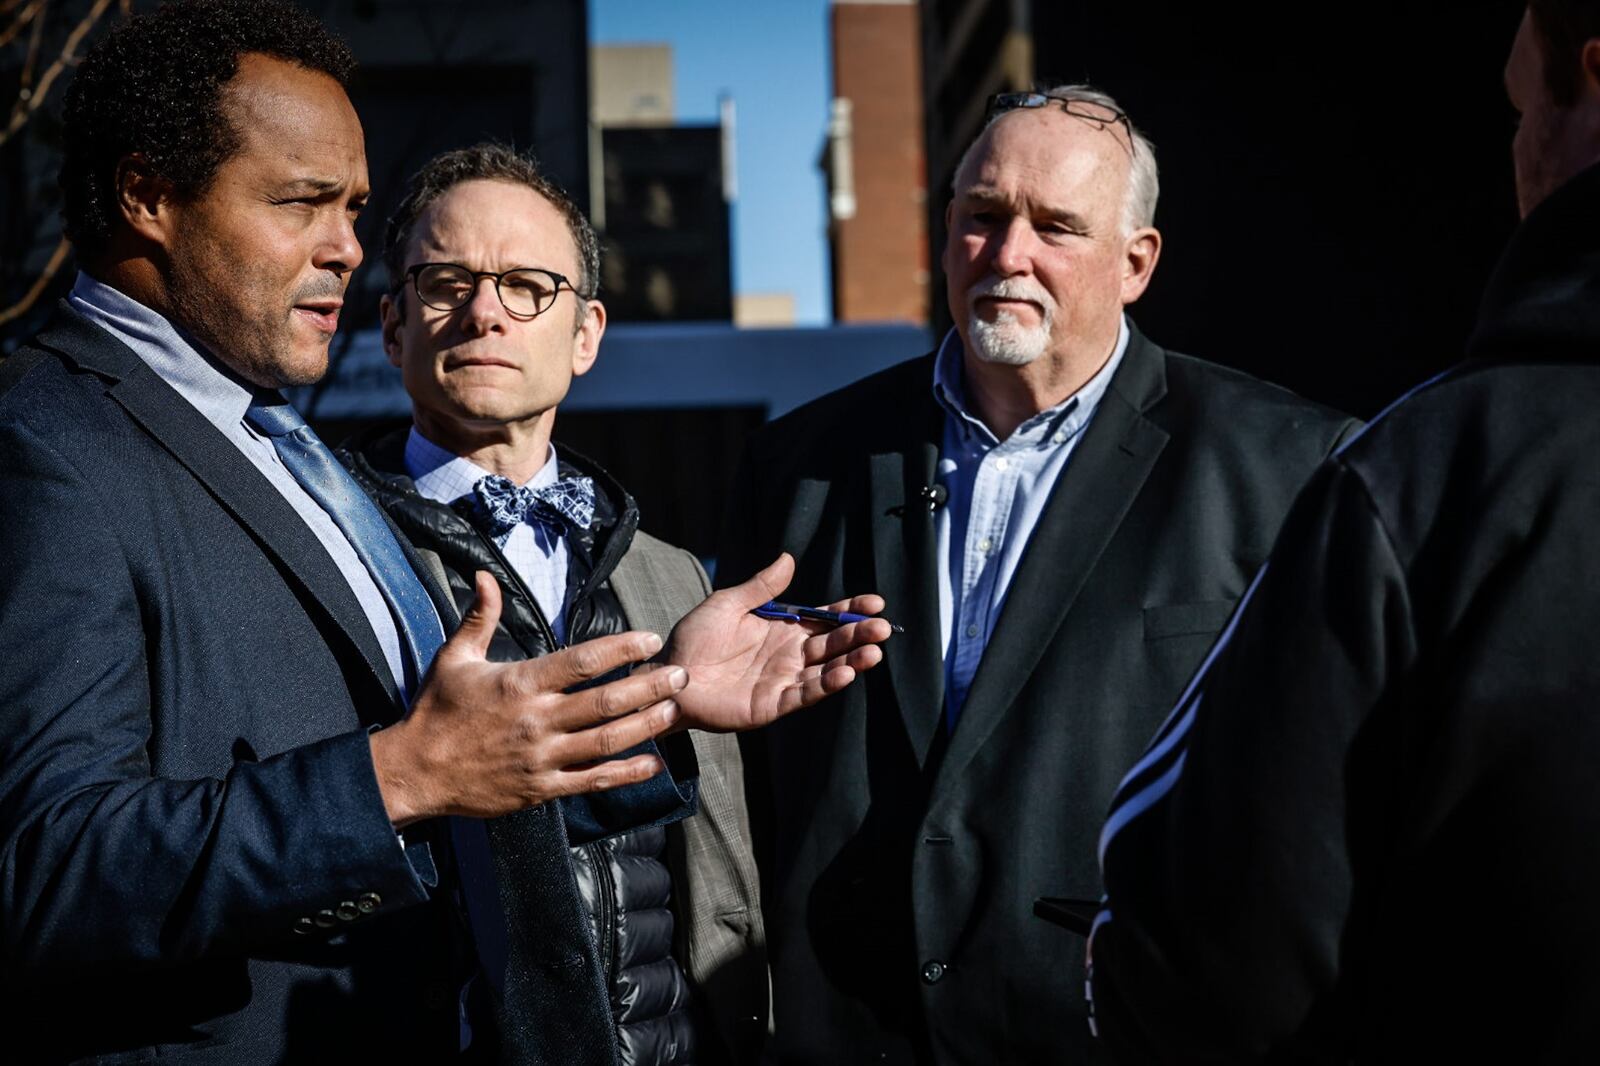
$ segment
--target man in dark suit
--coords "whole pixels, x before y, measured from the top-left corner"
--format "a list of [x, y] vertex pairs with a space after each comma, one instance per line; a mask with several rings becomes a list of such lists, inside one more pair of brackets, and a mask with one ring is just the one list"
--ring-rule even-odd
[[1099, 896], [1093, 834], [1117, 781], [1222, 624], [1269, 546], [1291, 498], [1350, 422], [1239, 373], [1163, 350], [1141, 336], [1122, 312], [1148, 285], [1162, 242], [1152, 225], [1157, 181], [1151, 149], [1109, 97], [1078, 87], [1006, 97], [956, 173], [944, 259], [954, 330], [936, 353], [865, 380], [772, 423], [750, 446], [719, 574], [737, 581], [780, 546], [796, 555], [798, 600], [822, 603], [863, 580], [885, 595], [887, 616], [907, 630], [886, 647], [887, 668], [865, 685], [745, 745], [774, 983], [775, 1059], [784, 1062], [1083, 1062], [1090, 1053], [1072, 939], [1031, 916], [1036, 896]]
[[629, 786], [594, 806], [592, 832], [684, 816], [694, 806], [694, 759], [652, 739], [675, 727], [745, 728], [821, 697], [878, 656], [856, 643], [888, 634], [877, 620], [815, 636], [746, 613], [782, 588], [786, 561], [732, 596], [717, 595], [674, 628], [664, 666], [568, 695], [568, 688], [661, 649], [656, 635], [620, 633], [526, 664], [485, 661], [500, 606], [496, 585], [479, 574], [476, 601], [448, 643], [434, 608], [448, 597], [275, 390], [321, 376], [348, 276], [363, 257], [352, 224], [368, 193], [361, 128], [342, 87], [351, 57], [314, 19], [285, 4], [179, 2], [124, 22], [84, 59], [65, 102], [66, 225], [85, 269], [53, 326], [0, 365], [0, 913], [8, 1057], [52, 1061], [105, 1057], [241, 1063], [494, 1055], [493, 1004], [505, 985], [504, 929], [486, 888], [481, 820], [575, 793]]
[[1593, 648], [1600, 625], [1600, 417], [1600, 4], [1592, 0], [1534, 0], [1523, 18], [1504, 77], [1521, 119], [1512, 149], [1523, 221], [1495, 269], [1465, 361], [1395, 404], [1321, 470], [1295, 504], [1271, 557], [1223, 639], [1120, 790], [1103, 833], [1107, 900], [1091, 940], [1094, 1013], [1101, 1036], [1119, 1062], [1593, 1063], [1600, 1045], [1600, 855], [1593, 844], [1600, 821], [1600, 659]]

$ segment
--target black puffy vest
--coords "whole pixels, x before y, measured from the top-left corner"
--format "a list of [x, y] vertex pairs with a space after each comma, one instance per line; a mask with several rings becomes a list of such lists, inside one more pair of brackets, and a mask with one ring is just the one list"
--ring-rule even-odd
[[[674, 916], [669, 904], [673, 881], [665, 861], [666, 829], [651, 826], [571, 848], [573, 882], [586, 915], [616, 1031], [616, 1056], [625, 1066], [682, 1066], [702, 1059], [688, 981], [672, 953]], [[488, 653], [494, 661], [515, 661], [547, 654], [559, 646], [537, 603], [491, 539], [474, 525], [465, 506], [452, 507], [421, 497], [403, 471], [407, 429], [354, 438], [338, 450], [339, 457], [414, 545], [437, 553], [446, 569], [458, 611], [465, 611], [473, 600], [472, 574], [481, 568], [493, 572], [504, 591], [501, 619]], [[586, 534], [568, 536], [567, 636], [571, 643], [624, 631], [628, 623], [607, 579], [628, 548], [639, 523], [635, 502], [606, 471], [579, 455], [558, 446], [559, 474], [591, 476], [596, 486], [596, 519]], [[571, 997], [595, 993], [593, 974], [572, 973], [570, 957], [559, 964], [532, 965], [543, 985], [529, 994]]]

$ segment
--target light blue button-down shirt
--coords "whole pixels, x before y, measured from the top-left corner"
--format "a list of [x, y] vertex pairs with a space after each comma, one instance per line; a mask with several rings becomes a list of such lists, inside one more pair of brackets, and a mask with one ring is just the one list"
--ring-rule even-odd
[[[506, 559], [533, 595], [558, 641], [565, 643], [565, 606], [567, 587], [568, 555], [564, 535], [541, 522], [525, 520], [495, 539]], [[404, 462], [419, 494], [446, 505], [472, 493], [475, 484], [492, 472], [429, 441], [413, 426], [406, 444]], [[550, 446], [547, 461], [524, 487], [540, 490], [558, 481], [558, 463], [554, 449]]]
[[936, 479], [949, 495], [936, 517], [941, 635], [945, 668], [944, 716], [947, 728], [954, 727], [1021, 558], [1056, 483], [1093, 416], [1126, 350], [1130, 331], [1124, 317], [1114, 349], [1104, 366], [1071, 397], [1025, 421], [1003, 442], [969, 409], [964, 388], [963, 345], [956, 330], [947, 334], [936, 357], [933, 391], [946, 416]]
[[221, 368], [162, 315], [80, 271], [68, 299], [72, 308], [109, 332], [128, 347], [223, 434], [264, 476], [304, 521], [335, 562], [356, 597], [379, 642], [398, 689], [406, 693], [405, 663], [395, 622], [386, 601], [353, 547], [334, 521], [304, 489], [283, 464], [270, 439], [258, 433], [243, 420], [252, 399], [251, 391]]

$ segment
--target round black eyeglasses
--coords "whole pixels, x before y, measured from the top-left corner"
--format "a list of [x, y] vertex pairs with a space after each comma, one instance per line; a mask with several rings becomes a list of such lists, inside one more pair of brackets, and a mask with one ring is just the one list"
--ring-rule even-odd
[[533, 318], [549, 309], [563, 289], [571, 290], [580, 300], [589, 298], [564, 275], [540, 268], [518, 268], [503, 272], [473, 271], [459, 264], [445, 263], [421, 263], [408, 267], [401, 282], [410, 281], [419, 300], [428, 307], [443, 311], [456, 310], [470, 302], [481, 278], [493, 279], [497, 295], [507, 312], [519, 318]]

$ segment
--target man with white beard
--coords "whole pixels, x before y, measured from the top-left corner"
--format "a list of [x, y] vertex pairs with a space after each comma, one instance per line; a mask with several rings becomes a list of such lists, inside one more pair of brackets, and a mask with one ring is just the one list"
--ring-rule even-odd
[[1160, 254], [1153, 150], [1109, 97], [1080, 86], [1002, 96], [956, 173], [943, 258], [954, 328], [936, 352], [864, 380], [772, 423], [750, 445], [719, 562], [719, 581], [739, 581], [784, 548], [799, 561], [789, 597], [802, 605], [835, 601], [849, 588], [873, 588], [887, 599], [886, 616], [906, 629], [884, 646], [887, 667], [819, 708], [756, 734], [744, 748], [774, 987], [773, 1062], [1085, 1062], [1090, 1055], [1081, 980], [1082, 940], [1032, 917], [1037, 896], [1099, 897], [1095, 834], [1118, 781], [1204, 654], [1269, 549], [1295, 492], [1353, 423], [1275, 387], [1154, 345], [1122, 313], [1145, 291]]

